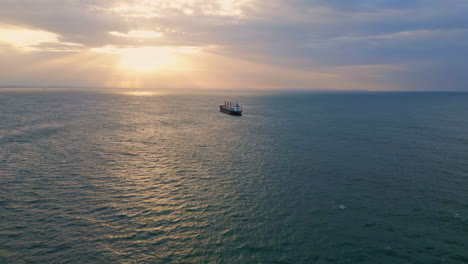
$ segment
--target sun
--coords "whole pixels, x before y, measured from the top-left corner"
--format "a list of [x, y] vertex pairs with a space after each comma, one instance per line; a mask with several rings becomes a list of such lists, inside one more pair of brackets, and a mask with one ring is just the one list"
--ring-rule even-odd
[[184, 70], [191, 69], [191, 61], [196, 54], [201, 54], [201, 48], [192, 46], [154, 46], [132, 47], [120, 47], [111, 45], [107, 45], [99, 48], [93, 48], [92, 51], [95, 52], [110, 54], [113, 56], [113, 63], [120, 72], [125, 72], [130, 73], [134, 76], [139, 75], [148, 75], [156, 72], [161, 73], [168, 73], [179, 72]]
[[137, 71], [145, 72], [170, 68], [175, 62], [175, 56], [173, 50], [169, 47], [139, 47], [135, 48], [129, 48], [121, 50], [121, 55], [119, 64], [123, 68], [132, 70]]

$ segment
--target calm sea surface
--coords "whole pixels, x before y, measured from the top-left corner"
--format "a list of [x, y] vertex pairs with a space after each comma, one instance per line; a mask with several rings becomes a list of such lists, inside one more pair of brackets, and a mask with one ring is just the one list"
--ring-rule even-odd
[[[373, 263], [468, 263], [468, 93], [297, 93], [199, 92], [187, 93], [104, 91], [20, 91], [0, 91], [0, 263]], [[243, 104], [245, 116], [239, 117], [219, 113], [218, 106], [228, 99]]]

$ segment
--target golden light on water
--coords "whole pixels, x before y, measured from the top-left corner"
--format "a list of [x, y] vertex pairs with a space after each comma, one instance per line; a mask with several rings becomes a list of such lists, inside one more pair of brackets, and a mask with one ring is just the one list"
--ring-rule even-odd
[[123, 92], [122, 94], [133, 96], [153, 96], [162, 94], [160, 92], [150, 91], [131, 91], [129, 92]]

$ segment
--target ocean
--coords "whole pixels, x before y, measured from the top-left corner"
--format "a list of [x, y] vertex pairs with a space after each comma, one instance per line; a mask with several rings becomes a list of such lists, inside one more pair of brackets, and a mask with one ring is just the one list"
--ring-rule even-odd
[[[0, 263], [320, 263], [451, 263], [468, 263], [468, 93], [399, 92], [255, 92], [119, 90], [89, 90], [20, 89], [0, 91]], [[244, 116], [231, 116], [218, 112], [223, 101], [238, 101], [244, 108]]]

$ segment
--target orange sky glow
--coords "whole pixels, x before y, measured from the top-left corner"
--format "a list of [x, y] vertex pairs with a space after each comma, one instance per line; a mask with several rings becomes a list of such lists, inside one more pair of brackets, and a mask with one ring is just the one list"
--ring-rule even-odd
[[[0, 13], [0, 85], [77, 86], [139, 88], [265, 89], [416, 90], [434, 81], [425, 83], [410, 77], [430, 71], [441, 74], [436, 62], [442, 58], [427, 59], [412, 51], [418, 43], [435, 43], [436, 39], [463, 39], [468, 34], [464, 29], [398, 28], [390, 30], [378, 26], [414, 14], [415, 10], [395, 6], [382, 6], [354, 8], [328, 4], [315, 0], [308, 4], [299, 2], [294, 5], [285, 1], [264, 2], [256, 0], [173, 0], [151, 1], [147, 0], [93, 1], [42, 1], [22, 0], [3, 3]], [[450, 66], [458, 61], [448, 56]], [[448, 43], [438, 43], [442, 47], [453, 45]], [[38, 8], [45, 11], [36, 12]], [[417, 11], [426, 10], [420, 7]]]

